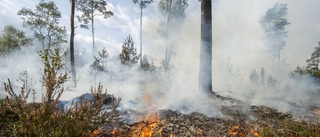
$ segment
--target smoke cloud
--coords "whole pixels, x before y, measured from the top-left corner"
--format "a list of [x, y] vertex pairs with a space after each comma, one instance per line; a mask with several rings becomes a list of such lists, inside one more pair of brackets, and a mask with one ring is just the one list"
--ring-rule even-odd
[[[305, 61], [310, 55], [320, 38], [320, 20], [319, 9], [320, 1], [316, 0], [301, 1], [279, 0], [265, 0], [261, 1], [249, 0], [213, 0], [213, 90], [219, 94], [242, 100], [251, 104], [271, 106], [283, 111], [292, 111], [290, 104], [296, 104], [300, 106], [306, 106], [310, 104], [320, 104], [314, 99], [318, 96], [318, 85], [314, 83], [312, 79], [306, 76], [298, 80], [290, 79], [289, 74], [296, 65], [305, 65]], [[172, 62], [174, 67], [169, 77], [161, 69], [151, 74], [139, 70], [138, 65], [131, 68], [123, 67], [117, 57], [120, 53], [123, 40], [130, 34], [133, 38], [137, 49], [139, 44], [139, 14], [138, 5], [118, 0], [110, 0], [109, 6], [116, 16], [106, 20], [98, 18], [96, 41], [99, 49], [106, 48], [109, 54], [106, 67], [110, 73], [98, 76], [95, 80], [89, 72], [90, 66], [93, 61], [93, 54], [91, 50], [91, 37], [89, 31], [77, 29], [76, 42], [76, 51], [79, 56], [76, 60], [78, 65], [77, 72], [77, 88], [73, 87], [71, 82], [65, 85], [71, 87], [71, 91], [66, 92], [62, 97], [63, 100], [68, 100], [85, 93], [89, 92], [91, 86], [95, 86], [100, 82], [108, 89], [108, 93], [123, 97], [124, 107], [130, 107], [129, 102], [141, 102], [148, 91], [156, 102], [156, 107], [160, 109], [172, 108], [186, 113], [194, 111], [216, 116], [220, 115], [218, 104], [214, 105], [210, 99], [198, 91], [200, 44], [200, 2], [189, 0], [189, 6], [186, 12], [186, 19], [174, 45], [175, 51]], [[282, 56], [290, 66], [279, 71], [272, 65], [272, 58], [266, 51], [263, 31], [258, 22], [268, 9], [272, 8], [276, 2], [288, 3], [288, 13], [286, 17], [291, 24], [286, 27], [288, 34]], [[26, 69], [38, 84], [34, 85], [39, 101], [44, 93], [40, 83], [42, 62], [35, 52], [36, 48], [31, 47], [0, 58], [0, 83], [5, 82], [8, 77], [15, 83], [17, 90], [20, 85], [17, 81], [20, 72]], [[148, 56], [149, 63], [153, 62], [156, 66], [160, 66], [165, 54], [165, 40], [157, 32], [160, 16], [156, 9], [157, 0], [144, 10], [143, 25], [143, 53]], [[266, 70], [265, 83], [270, 75], [279, 82], [274, 89], [265, 85], [253, 83], [249, 78], [251, 70], [256, 69], [259, 76], [262, 67]], [[1, 15], [9, 12], [14, 17], [6, 22], [0, 22], [1, 26], [15, 22], [19, 19], [14, 12], [18, 11], [20, 7], [12, 8], [6, 7], [0, 11]], [[68, 27], [69, 12], [65, 4], [61, 9], [64, 17], [61, 22]], [[63, 2], [57, 2], [59, 7]], [[17, 0], [10, 3], [19, 3]], [[4, 89], [2, 83], [0, 88]], [[66, 64], [70, 63], [66, 59]]]

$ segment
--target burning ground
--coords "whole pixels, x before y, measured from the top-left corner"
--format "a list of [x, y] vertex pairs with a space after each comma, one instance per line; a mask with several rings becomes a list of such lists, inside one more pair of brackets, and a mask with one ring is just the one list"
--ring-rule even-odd
[[[277, 136], [320, 136], [319, 114], [320, 110], [319, 106], [313, 106], [305, 107], [294, 104], [289, 104], [298, 113], [283, 113], [269, 107], [263, 106], [254, 106], [232, 98], [228, 98], [217, 95], [209, 97], [207, 104], [212, 103], [219, 115], [211, 116], [198, 112], [182, 113], [177, 110], [165, 109], [159, 110], [155, 109], [156, 99], [151, 96], [149, 92], [147, 92], [142, 101], [145, 109], [133, 109], [120, 107], [115, 111], [109, 112], [109, 114], [114, 116], [114, 120], [104, 122], [99, 129], [93, 132], [91, 136], [122, 137], [130, 136], [135, 137], [216, 137], [224, 136], [229, 137], [240, 137]], [[139, 108], [137, 103], [131, 102], [131, 108]], [[184, 106], [184, 110], [189, 106]]]

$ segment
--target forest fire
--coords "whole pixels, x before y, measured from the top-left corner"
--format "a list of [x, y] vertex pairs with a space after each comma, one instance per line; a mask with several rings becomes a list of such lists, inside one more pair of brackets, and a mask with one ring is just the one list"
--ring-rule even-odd
[[239, 131], [239, 126], [235, 126], [229, 131], [228, 132], [228, 136], [236, 135], [243, 136], [244, 134], [243, 133]]
[[133, 137], [150, 137], [154, 135], [154, 134], [161, 135], [162, 130], [161, 125], [160, 127], [158, 123], [159, 119], [159, 118], [157, 113], [152, 113], [143, 120], [138, 123], [137, 126], [133, 127], [132, 136]]
[[[0, 82], [4, 83], [6, 78], [15, 79], [18, 83], [0, 84], [0, 136], [47, 136], [51, 135], [68, 136], [117, 137], [169, 137], [192, 136], [196, 137], [235, 136], [239, 137], [280, 136], [320, 136], [320, 69], [319, 65], [320, 52], [318, 12], [314, 11], [319, 2], [312, 1], [295, 3], [287, 0], [277, 3], [273, 1], [215, 2], [208, 0], [195, 1], [181, 0], [157, 0], [109, 1], [101, 0], [97, 1], [75, 0], [66, 1], [42, 0], [37, 3], [26, 0], [8, 0], [0, 4], [1, 23], [0, 40]], [[96, 85], [99, 81], [99, 86], [88, 93], [90, 85]], [[100, 82], [111, 90], [107, 93], [100, 86]], [[90, 29], [91, 33], [80, 31], [77, 27]], [[290, 64], [302, 65], [307, 64], [294, 68]], [[70, 44], [70, 48], [66, 48], [65, 44]], [[303, 30], [300, 26], [308, 26]], [[70, 90], [76, 92], [64, 92]], [[309, 18], [304, 18], [306, 14]]]
[[260, 137], [260, 134], [253, 129], [250, 130], [250, 131], [252, 135], [252, 136], [256, 137]]
[[228, 130], [228, 136], [232, 136], [247, 137], [245, 136], [260, 137], [261, 135], [261, 133], [259, 133], [255, 130], [252, 128], [251, 128], [249, 133], [247, 130], [248, 129], [242, 129], [238, 126], [234, 126], [229, 132]]
[[[150, 137], [154, 135], [155, 134], [160, 134], [161, 136], [162, 129], [159, 125], [158, 123], [159, 119], [159, 115], [158, 112], [154, 111], [156, 110], [156, 101], [152, 96], [150, 91], [147, 91], [143, 97], [143, 103], [145, 107], [145, 112], [148, 114], [144, 116], [138, 116], [137, 118], [140, 122], [134, 127], [132, 133], [132, 137]], [[152, 113], [150, 114], [147, 113]]]
[[[149, 91], [147, 91], [143, 97], [142, 100], [143, 105], [145, 110], [141, 113], [137, 114], [137, 116], [133, 119], [135, 119], [139, 122], [129, 125], [130, 129], [129, 133], [130, 132], [128, 136], [137, 137], [145, 137], [158, 136], [162, 136], [162, 128], [159, 123], [160, 119], [159, 118], [159, 114], [156, 110], [156, 102], [151, 95]], [[111, 133], [114, 136], [126, 136], [123, 134], [128, 134], [126, 133], [125, 133], [118, 128], [114, 128]]]

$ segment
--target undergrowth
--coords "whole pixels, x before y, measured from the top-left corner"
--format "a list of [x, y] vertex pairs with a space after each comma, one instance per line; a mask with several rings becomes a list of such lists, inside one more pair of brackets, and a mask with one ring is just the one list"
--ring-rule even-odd
[[[61, 53], [60, 49], [56, 49], [52, 50], [48, 48], [38, 53], [44, 63], [43, 80], [42, 78], [43, 84], [46, 88], [46, 94], [42, 97], [42, 101], [38, 103], [35, 102], [35, 98], [33, 93], [33, 102], [30, 103], [26, 102], [32, 89], [26, 90], [26, 85], [23, 85], [19, 93], [15, 92], [12, 84], [9, 79], [4, 85], [7, 95], [4, 99], [0, 100], [0, 136], [4, 136], [8, 137], [12, 136], [35, 137], [81, 137], [92, 136], [93, 132], [98, 129], [102, 124], [104, 122], [112, 121], [114, 116], [102, 110], [104, 99], [104, 94], [108, 94], [103, 90], [103, 86], [100, 84], [95, 88], [91, 88], [91, 93], [96, 101], [90, 101], [82, 100], [80, 104], [75, 103], [68, 108], [60, 109], [57, 106], [59, 102], [59, 99], [64, 92], [64, 88], [63, 84], [68, 80], [67, 74], [63, 73], [64, 65], [62, 59], [65, 54]], [[115, 99], [113, 96], [112, 103], [113, 112], [117, 108], [122, 98]]]

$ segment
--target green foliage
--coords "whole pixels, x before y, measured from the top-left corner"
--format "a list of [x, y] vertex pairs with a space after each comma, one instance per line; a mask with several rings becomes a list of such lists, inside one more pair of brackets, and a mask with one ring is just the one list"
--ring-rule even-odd
[[270, 52], [272, 53], [273, 59], [278, 58], [278, 62], [280, 59], [280, 53], [283, 48], [285, 45], [285, 41], [283, 40], [287, 35], [287, 31], [285, 31], [285, 26], [290, 24], [285, 17], [287, 13], [287, 4], [277, 3], [276, 3], [273, 8], [269, 9], [264, 16], [260, 19], [259, 24], [260, 22], [261, 26], [265, 33], [266, 45], [269, 49]]
[[3, 32], [2, 30], [2, 34], [0, 37], [0, 54], [1, 54], [13, 51], [14, 50], [20, 49], [20, 47], [25, 46], [29, 46], [31, 43], [32, 39], [25, 36], [25, 32], [22, 31], [17, 29], [10, 25], [6, 26], [5, 25]]
[[122, 51], [119, 56], [120, 59], [122, 64], [133, 65], [131, 64], [137, 63], [140, 57], [140, 55], [137, 55], [137, 53], [136, 49], [134, 45], [134, 43], [130, 35], [125, 39], [125, 40], [122, 46]]
[[56, 5], [55, 2], [51, 1], [45, 2], [47, 1], [41, 0], [36, 6], [35, 10], [34, 11], [30, 9], [24, 8], [18, 11], [18, 15], [20, 15], [22, 20], [23, 20], [23, 25], [24, 27], [28, 27], [32, 30], [34, 31], [34, 36], [41, 42], [43, 50], [44, 49], [46, 44], [49, 47], [59, 45], [68, 41], [65, 39], [66, 31], [65, 27], [59, 26], [59, 19], [61, 18], [61, 14]]
[[33, 87], [33, 85], [35, 82], [28, 72], [26, 70], [22, 72], [21, 72], [19, 76], [19, 81], [22, 82], [23, 85], [26, 92], [28, 92], [25, 94], [27, 94], [26, 98], [28, 98], [28, 94], [29, 95], [31, 91], [34, 91], [32, 87]]
[[[103, 91], [103, 87], [99, 84], [98, 88], [91, 88], [91, 93], [96, 101], [92, 102], [88, 102], [84, 100], [79, 104], [73, 104], [70, 108], [66, 108], [66, 110], [58, 110], [56, 107], [59, 102], [58, 100], [54, 100], [51, 104], [47, 104], [47, 102], [43, 100], [41, 103], [34, 103], [28, 104], [26, 95], [23, 86], [19, 94], [16, 94], [13, 90], [10, 80], [9, 83], [5, 85], [5, 91], [10, 95], [5, 99], [0, 101], [0, 125], [5, 125], [0, 127], [0, 135], [7, 136], [14, 136], [41, 137], [45, 136], [50, 137], [58, 137], [62, 136], [67, 137], [72, 137], [76, 136], [87, 137], [91, 136], [94, 130], [97, 130], [102, 123], [109, 122], [113, 120], [114, 116], [106, 113], [107, 112], [101, 113], [103, 102], [102, 96], [107, 93]], [[112, 111], [114, 111], [118, 106], [122, 98], [114, 99], [113, 97], [113, 107]]]
[[308, 63], [307, 68], [307, 69], [312, 71], [310, 72], [314, 75], [319, 72], [319, 68], [320, 56], [320, 42], [318, 42], [318, 46], [316, 48], [315, 46], [315, 51], [312, 52], [310, 59], [307, 59], [306, 62]]
[[305, 73], [305, 69], [301, 67], [299, 65], [297, 66], [296, 67], [290, 74], [290, 78], [297, 80], [300, 80], [302, 75], [306, 74]]
[[142, 61], [142, 67], [141, 65], [142, 70], [149, 71], [154, 71], [156, 68], [153, 63], [149, 63], [148, 59], [146, 55], [144, 55]]
[[[43, 61], [44, 65], [43, 83], [47, 89], [41, 103], [26, 103], [30, 92], [26, 91], [26, 87], [27, 83], [24, 84], [19, 94], [14, 91], [12, 83], [8, 79], [8, 83], [3, 84], [8, 95], [4, 100], [0, 100], [0, 136], [16, 136], [37, 137], [41, 137], [45, 136], [50, 137], [72, 137], [76, 136], [87, 137], [92, 136], [93, 132], [99, 128], [103, 123], [112, 122], [114, 117], [113, 112], [118, 106], [121, 100], [121, 98], [116, 99], [112, 97], [112, 112], [101, 112], [104, 101], [103, 96], [107, 93], [103, 91], [103, 87], [99, 84], [97, 88], [91, 88], [91, 93], [95, 100], [92, 102], [87, 102], [86, 100], [82, 100], [80, 104], [76, 103], [70, 107], [63, 110], [58, 109], [59, 99], [64, 90], [63, 84], [68, 80], [67, 74], [61, 72], [64, 66], [62, 58], [66, 54], [61, 52], [59, 48], [52, 50], [49, 48], [39, 52], [39, 55]], [[26, 76], [26, 74], [22, 72], [22, 76]], [[33, 102], [35, 102], [35, 95], [33, 98]], [[28, 77], [23, 78], [28, 80]]]
[[134, 5], [135, 4], [138, 4], [141, 9], [142, 9], [146, 8], [147, 4], [150, 4], [154, 1], [152, 0], [133, 0]]
[[44, 73], [42, 79], [44, 86], [45, 84], [46, 90], [46, 95], [44, 99], [50, 104], [54, 99], [57, 101], [62, 94], [64, 90], [63, 86], [62, 86], [68, 79], [67, 73], [66, 72], [62, 72], [64, 68], [63, 59], [66, 54], [67, 53], [63, 52], [58, 48], [52, 50], [48, 48], [44, 50], [39, 52], [38, 53], [42, 60], [44, 64]]
[[[113, 12], [107, 10], [106, 5], [107, 7], [107, 4], [105, 0], [79, 0], [75, 1], [77, 2], [76, 6], [77, 10], [82, 12], [83, 13], [79, 16], [77, 16], [79, 22], [83, 24], [80, 25], [81, 28], [89, 29], [89, 27], [88, 25], [93, 22], [95, 16], [102, 15], [104, 19], [108, 18], [112, 16], [113, 16]], [[99, 13], [94, 13], [97, 11]], [[91, 28], [92, 30], [95, 28]]]
[[108, 71], [106, 69], [105, 62], [106, 64], [106, 59], [108, 58], [108, 54], [106, 49], [104, 47], [101, 52], [98, 52], [98, 56], [94, 56], [94, 61], [91, 65], [91, 72], [95, 74], [97, 74], [99, 72], [104, 72]]

